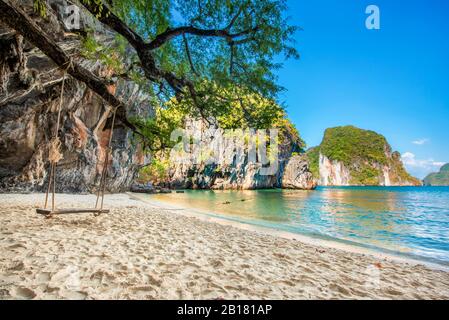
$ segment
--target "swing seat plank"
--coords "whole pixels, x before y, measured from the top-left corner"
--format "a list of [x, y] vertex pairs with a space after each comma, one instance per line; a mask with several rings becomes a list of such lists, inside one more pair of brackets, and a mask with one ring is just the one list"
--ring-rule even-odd
[[39, 214], [47, 215], [62, 214], [68, 214], [89, 213], [95, 213], [100, 214], [105, 213], [109, 213], [110, 210], [106, 209], [78, 209], [75, 208], [71, 209], [60, 209], [52, 211], [51, 209], [36, 209], [36, 213]]

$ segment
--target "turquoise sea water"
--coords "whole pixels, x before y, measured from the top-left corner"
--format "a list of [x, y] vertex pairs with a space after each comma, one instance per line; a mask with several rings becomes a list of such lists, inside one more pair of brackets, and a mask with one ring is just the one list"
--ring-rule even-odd
[[366, 247], [449, 265], [449, 187], [321, 187], [314, 191], [272, 190], [248, 191], [187, 191], [180, 193], [149, 195], [150, 199], [193, 208], [228, 219], [323, 238], [347, 242]]

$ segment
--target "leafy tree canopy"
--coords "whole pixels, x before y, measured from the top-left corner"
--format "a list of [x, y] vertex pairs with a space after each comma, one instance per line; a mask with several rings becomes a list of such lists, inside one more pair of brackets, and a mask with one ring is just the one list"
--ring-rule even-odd
[[[103, 60], [115, 73], [112, 77], [122, 77], [133, 80], [157, 100], [157, 116], [154, 120], [142, 119], [134, 121], [143, 129], [148, 131], [143, 135], [153, 137], [165, 133], [177, 120], [164, 116], [164, 112], [171, 112], [170, 103], [177, 100], [177, 111], [207, 119], [213, 116], [227, 127], [237, 127], [245, 124], [251, 127], [265, 127], [277, 119], [284, 119], [284, 113], [276, 104], [277, 94], [283, 89], [278, 85], [274, 71], [282, 66], [275, 62], [278, 55], [284, 54], [286, 58], [298, 58], [298, 53], [294, 47], [293, 34], [297, 28], [289, 24], [286, 14], [286, 0], [72, 0], [85, 7], [99, 22], [116, 32], [114, 39], [106, 44], [97, 42], [91, 38], [85, 38], [83, 54], [85, 58]], [[35, 0], [35, 10], [42, 12], [44, 0]], [[169, 121], [164, 124], [157, 118], [166, 117]]]
[[[280, 132], [281, 143], [282, 141], [295, 144], [299, 150], [305, 148], [305, 144], [294, 125], [288, 119], [284, 108], [271, 99], [266, 98], [247, 90], [238, 87], [234, 87], [227, 90], [221, 89], [216, 100], [216, 110], [220, 110], [214, 119], [207, 118], [206, 120], [215, 122], [221, 129], [236, 129], [240, 128], [265, 129], [277, 128]], [[134, 119], [134, 123], [146, 137], [148, 142], [152, 140], [153, 144], [148, 146], [151, 150], [157, 150], [171, 147], [175, 142], [169, 140], [171, 132], [178, 128], [182, 128], [187, 117], [192, 118], [191, 110], [192, 106], [188, 99], [180, 100], [173, 98], [162, 106], [157, 107], [155, 117], [144, 119]], [[212, 84], [206, 83], [202, 85], [210, 86]]]
[[113, 10], [123, 21], [140, 35], [147, 44], [162, 38], [165, 33], [168, 40], [160, 44], [154, 52], [156, 63], [166, 70], [172, 71], [179, 77], [184, 77], [192, 81], [212, 80], [221, 85], [235, 84], [252, 88], [266, 96], [274, 95], [279, 89], [272, 71], [280, 66], [272, 62], [277, 54], [284, 53], [288, 57], [298, 57], [298, 53], [292, 46], [292, 36], [296, 28], [289, 25], [283, 14], [286, 9], [285, 0], [178, 0], [174, 1], [164, 0], [111, 0]]
[[[210, 100], [217, 93], [211, 90], [232, 86], [245, 87], [268, 98], [274, 98], [282, 88], [277, 84], [274, 71], [282, 65], [274, 62], [277, 55], [283, 54], [287, 57], [298, 58], [292, 36], [297, 28], [290, 25], [285, 15], [286, 0], [122, 0], [80, 0], [82, 4], [102, 22], [112, 28], [135, 48], [134, 52], [123, 52], [123, 59], [134, 61], [132, 72], [136, 72], [150, 81], [150, 90], [163, 100], [168, 101], [174, 95], [192, 98], [195, 106], [203, 112], [213, 113], [215, 109], [210, 107]], [[203, 86], [204, 80], [213, 82], [214, 86]]]

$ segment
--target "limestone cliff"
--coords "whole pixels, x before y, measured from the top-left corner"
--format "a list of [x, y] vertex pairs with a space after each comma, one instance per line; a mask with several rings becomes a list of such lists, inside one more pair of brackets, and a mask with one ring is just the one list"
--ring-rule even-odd
[[307, 153], [310, 161], [312, 171], [319, 184], [325, 186], [373, 185], [390, 186], [410, 186], [421, 185], [420, 181], [407, 173], [402, 163], [400, 154], [397, 152], [393, 152], [391, 147], [383, 136], [375, 132], [361, 129], [351, 126], [326, 129], [322, 143], [317, 147], [309, 149]]
[[181, 161], [173, 161], [169, 167], [167, 177], [161, 181], [152, 181], [157, 185], [173, 188], [210, 189], [247, 189], [245, 190], [272, 188], [307, 189], [314, 189], [316, 185], [305, 155], [298, 154], [300, 150], [291, 137], [285, 136], [280, 141], [277, 165], [272, 167], [264, 165], [259, 161], [251, 161], [246, 148], [236, 143], [235, 136], [222, 140], [215, 139], [221, 134], [219, 126], [206, 124], [202, 121], [188, 120], [185, 127], [188, 134], [211, 148], [206, 151], [218, 152], [219, 161], [211, 161], [205, 158], [201, 162], [196, 158], [189, 158], [184, 155], [180, 156]]
[[[47, 185], [49, 165], [48, 160], [49, 143], [56, 126], [63, 74], [50, 59], [12, 30], [0, 24], [0, 191], [44, 191]], [[84, 85], [68, 77], [65, 86], [59, 136], [62, 141], [63, 159], [58, 163], [56, 175], [56, 192], [87, 192], [96, 190], [103, 167], [108, 137], [111, 130], [111, 115], [107, 104]], [[229, 162], [221, 166], [202, 163], [184, 163], [171, 166], [168, 180], [159, 183], [179, 188], [222, 189], [251, 189], [279, 187], [305, 189], [311, 189], [316, 186], [304, 155], [292, 155], [301, 151], [291, 138], [280, 147], [278, 168], [267, 175], [267, 168], [259, 163], [253, 163], [244, 155], [234, 157], [230, 146], [226, 149]], [[106, 43], [114, 36], [82, 11], [80, 29], [75, 32], [67, 29], [63, 22], [64, 0], [50, 0], [45, 19], [34, 12], [32, 0], [20, 0], [22, 7], [35, 22], [48, 32], [50, 37], [70, 55], [75, 62], [103, 78], [113, 77], [111, 70], [95, 59], [87, 59], [82, 54], [81, 36], [94, 31], [96, 42]], [[146, 158], [138, 145], [132, 142], [131, 132], [119, 121], [115, 127], [112, 143], [113, 151], [109, 166], [107, 189], [112, 192], [128, 190]], [[132, 82], [114, 79], [112, 89], [117, 97], [127, 105], [127, 116], [132, 117], [137, 114], [144, 118], [151, 117], [154, 111], [149, 103], [150, 99]], [[196, 131], [198, 123], [192, 122], [190, 130]]]
[[424, 185], [429, 186], [449, 186], [449, 163], [447, 164], [446, 164], [440, 168], [439, 172], [435, 173], [432, 173], [425, 177], [423, 181]]
[[[41, 191], [45, 189], [49, 166], [47, 161], [49, 141], [55, 127], [63, 74], [48, 58], [13, 31], [0, 24], [0, 190], [5, 191]], [[63, 158], [58, 165], [56, 174], [57, 192], [83, 192], [95, 190], [98, 185], [111, 126], [111, 116], [107, 104], [82, 84], [68, 77], [64, 94], [64, 100], [61, 117], [62, 125], [59, 135], [62, 141]], [[129, 130], [119, 122], [114, 130], [112, 145], [113, 151], [109, 166], [107, 186], [109, 191], [118, 191], [127, 190], [145, 159], [138, 146], [131, 144]], [[32, 1], [21, 1], [24, 8], [34, 20], [46, 30], [51, 32], [50, 36], [81, 65], [101, 76], [108, 75], [109, 70], [98, 63], [83, 59], [79, 56], [80, 36], [66, 31], [58, 12], [59, 1], [52, 1], [45, 20], [33, 12]], [[151, 109], [145, 98], [134, 84], [124, 81], [118, 81], [117, 85], [111, 88], [120, 99], [126, 102], [129, 107], [128, 113], [141, 113]], [[108, 37], [105, 31], [100, 37]]]

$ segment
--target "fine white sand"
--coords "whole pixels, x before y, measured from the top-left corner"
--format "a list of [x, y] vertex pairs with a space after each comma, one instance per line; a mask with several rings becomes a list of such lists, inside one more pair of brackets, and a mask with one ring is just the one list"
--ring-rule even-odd
[[[409, 263], [312, 244], [203, 220], [193, 216], [182, 215], [174, 209], [164, 208], [132, 199], [126, 194], [106, 196], [105, 205], [113, 211], [95, 218], [92, 214], [65, 215], [47, 219], [35, 213], [35, 207], [42, 203], [43, 194], [0, 194], [0, 299], [376, 299], [449, 299], [449, 272]], [[95, 203], [95, 197], [90, 195], [58, 195], [59, 207], [88, 207]]]

